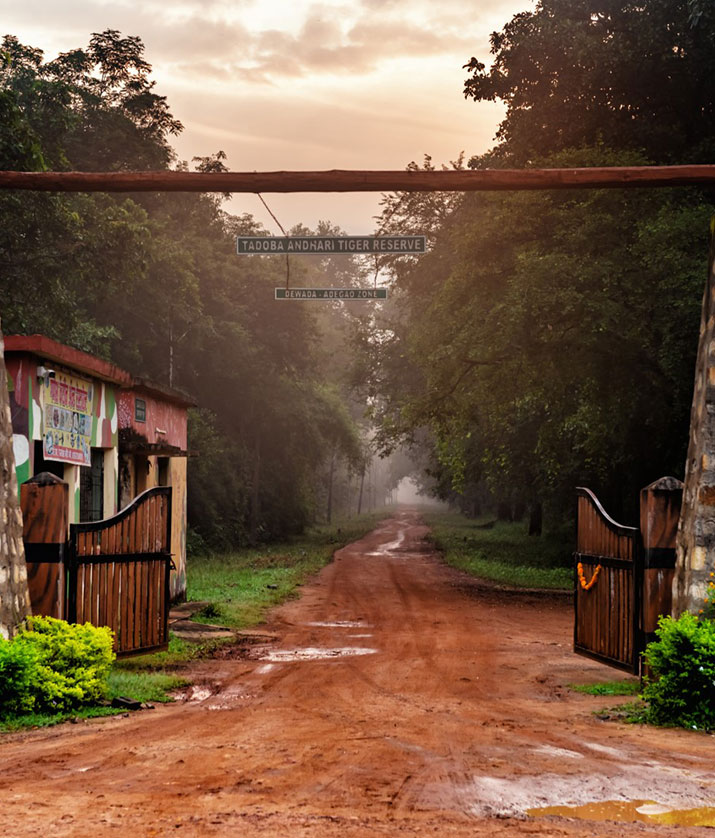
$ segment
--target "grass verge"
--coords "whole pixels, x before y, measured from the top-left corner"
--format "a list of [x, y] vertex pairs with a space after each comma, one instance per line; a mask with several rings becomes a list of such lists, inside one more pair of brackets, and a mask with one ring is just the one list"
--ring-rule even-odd
[[569, 688], [577, 692], [598, 696], [607, 696], [638, 695], [642, 688], [639, 680], [635, 679], [613, 681], [584, 684], [568, 684]]
[[[135, 672], [123, 670], [123, 661], [118, 661], [114, 666], [108, 677], [108, 701], [120, 696], [128, 697], [144, 702], [160, 703], [171, 701], [169, 691], [177, 689], [189, 682], [180, 677], [162, 672]], [[68, 721], [79, 721], [87, 719], [122, 714], [126, 710], [103, 705], [96, 705], [62, 713], [50, 714], [31, 714], [0, 721], [0, 732], [12, 732], [26, 729], [51, 726]]]
[[475, 576], [517, 588], [537, 588], [559, 590], [571, 590], [573, 585], [573, 571], [570, 566], [573, 547], [569, 539], [557, 535], [528, 536], [525, 523], [500, 522], [485, 518], [470, 519], [456, 512], [443, 512], [425, 511], [422, 516], [431, 529], [431, 539], [447, 563]]

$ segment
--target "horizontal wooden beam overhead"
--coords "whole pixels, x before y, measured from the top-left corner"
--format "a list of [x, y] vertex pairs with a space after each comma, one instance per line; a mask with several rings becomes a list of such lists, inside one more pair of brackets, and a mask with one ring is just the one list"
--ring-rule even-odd
[[493, 191], [584, 188], [644, 188], [715, 184], [715, 165], [700, 165], [572, 168], [568, 169], [509, 169], [444, 171], [376, 170], [352, 170], [194, 173], [174, 171], [126, 172], [0, 172], [0, 188], [60, 192], [133, 192], [156, 191], [193, 192], [286, 193], [290, 192]]

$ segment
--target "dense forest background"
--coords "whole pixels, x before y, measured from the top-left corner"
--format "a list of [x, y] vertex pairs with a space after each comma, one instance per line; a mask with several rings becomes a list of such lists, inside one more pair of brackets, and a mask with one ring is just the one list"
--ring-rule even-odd
[[[430, 252], [418, 261], [405, 259], [388, 267], [394, 290], [389, 307], [360, 331], [363, 364], [355, 370], [354, 382], [368, 393], [383, 452], [406, 440], [420, 453], [440, 495], [471, 513], [492, 509], [505, 518], [525, 516], [531, 532], [571, 524], [575, 485], [593, 488], [611, 513], [629, 523], [637, 522], [638, 490], [666, 473], [683, 478], [702, 294], [707, 272], [709, 222], [715, 208], [712, 190], [613, 190], [467, 194], [395, 194], [385, 197], [382, 223], [388, 232], [423, 230], [430, 238]], [[476, 101], [501, 100], [507, 108], [491, 152], [449, 164], [456, 168], [563, 167], [714, 162], [715, 146], [715, 6], [694, 0], [649, 0], [636, 4], [615, 0], [542, 0], [492, 35], [490, 65], [474, 57], [466, 64], [465, 96]]]
[[[49, 194], [4, 192], [0, 197], [0, 261], [3, 327], [6, 333], [38, 333], [110, 359], [132, 372], [186, 391], [200, 406], [190, 414], [189, 447], [199, 453], [189, 460], [189, 513], [194, 547], [202, 541], [218, 549], [299, 532], [308, 522], [357, 507], [362, 477], [365, 506], [380, 499], [361, 406], [350, 395], [344, 379], [351, 312], [337, 304], [321, 310], [274, 303], [272, 289], [285, 283], [285, 261], [279, 257], [236, 257], [234, 236], [268, 234], [250, 215], [235, 217], [222, 211], [222, 197], [203, 194]], [[45, 63], [42, 53], [9, 36], [2, 43], [0, 73], [0, 168], [21, 170], [127, 170], [188, 168], [174, 156], [169, 140], [182, 129], [164, 98], [156, 93], [140, 39], [109, 30], [92, 36], [89, 45]], [[293, 284], [364, 284], [366, 267], [357, 258], [315, 256], [292, 260]], [[220, 152], [191, 161], [199, 171], [224, 171], [226, 157]], [[335, 235], [340, 231], [323, 222], [316, 232]]]
[[[424, 487], [470, 513], [525, 519], [532, 533], [569, 522], [575, 485], [589, 485], [613, 514], [633, 522], [639, 488], [666, 472], [683, 477], [700, 306], [715, 198], [708, 189], [385, 195], [377, 229], [386, 233], [426, 233], [430, 253], [420, 257], [389, 258], [377, 263], [341, 256], [292, 259], [294, 283], [322, 286], [372, 283], [376, 271], [392, 287], [384, 306], [332, 304], [319, 310], [274, 303], [273, 288], [285, 282], [285, 262], [279, 257], [236, 258], [232, 237], [267, 233], [251, 215], [229, 216], [220, 196], [0, 193], [1, 315], [6, 333], [40, 332], [185, 391], [201, 406], [192, 413], [189, 515], [196, 539], [218, 548], [295, 533], [337, 507], [354, 508], [365, 469], [372, 463], [373, 496], [417, 471]], [[486, 155], [459, 155], [449, 166], [475, 168], [713, 162], [715, 152], [715, 8], [697, 0], [542, 0], [493, 34], [489, 64], [474, 57], [466, 63], [464, 95], [476, 101], [499, 99], [507, 105], [495, 145]], [[89, 45], [47, 62], [40, 51], [6, 36], [0, 49], [0, 169], [144, 170], [189, 167], [171, 149], [171, 137], [182, 130], [167, 103], [155, 90], [140, 39], [112, 31], [92, 35]], [[210, 153], [189, 164], [205, 172], [228, 166], [222, 152]], [[393, 455], [375, 492], [373, 450]], [[340, 234], [329, 222], [291, 232]]]

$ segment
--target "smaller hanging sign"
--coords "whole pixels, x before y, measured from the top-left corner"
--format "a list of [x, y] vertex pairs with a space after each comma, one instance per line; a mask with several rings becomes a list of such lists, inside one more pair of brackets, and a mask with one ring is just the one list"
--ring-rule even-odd
[[388, 295], [387, 288], [283, 288], [275, 288], [275, 299], [280, 300], [284, 299], [305, 300], [355, 301], [376, 300], [386, 300]]

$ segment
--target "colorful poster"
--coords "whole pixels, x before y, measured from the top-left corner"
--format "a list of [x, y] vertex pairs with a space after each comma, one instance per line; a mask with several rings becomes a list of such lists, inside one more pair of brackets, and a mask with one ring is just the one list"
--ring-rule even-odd
[[43, 451], [45, 459], [66, 462], [78, 465], [91, 466], [90, 448], [91, 444], [94, 387], [90, 381], [57, 371], [54, 377], [44, 379], [44, 408]]

